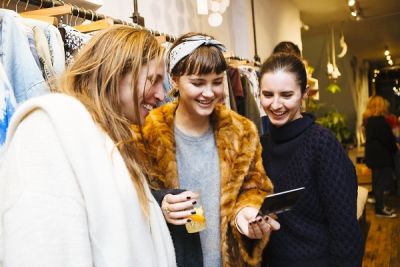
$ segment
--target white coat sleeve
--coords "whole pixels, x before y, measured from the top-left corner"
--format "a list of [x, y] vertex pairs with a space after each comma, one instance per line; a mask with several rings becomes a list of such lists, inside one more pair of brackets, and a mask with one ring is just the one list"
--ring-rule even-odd
[[0, 236], [0, 254], [0, 266], [9, 267], [53, 267], [57, 266], [74, 267], [93, 266], [87, 219], [84, 201], [78, 184], [55, 130], [46, 114], [42, 111], [36, 110], [25, 118], [19, 125], [15, 133], [2, 163], [0, 171], [0, 217], [1, 221]]

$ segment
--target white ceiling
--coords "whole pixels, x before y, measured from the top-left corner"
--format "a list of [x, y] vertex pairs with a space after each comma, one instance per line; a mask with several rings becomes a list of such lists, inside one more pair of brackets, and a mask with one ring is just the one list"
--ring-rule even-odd
[[400, 64], [400, 24], [400, 0], [357, 0], [362, 11], [363, 19], [357, 21], [351, 18], [350, 10], [347, 4], [347, 0], [291, 0], [300, 11], [302, 21], [310, 27], [308, 31], [302, 31], [303, 36], [311, 36], [324, 33], [328, 34], [332, 25], [337, 32], [343, 31], [346, 41], [351, 51], [359, 57], [373, 62], [385, 60], [383, 54], [385, 46], [389, 47], [392, 56], [395, 60], [395, 63]]

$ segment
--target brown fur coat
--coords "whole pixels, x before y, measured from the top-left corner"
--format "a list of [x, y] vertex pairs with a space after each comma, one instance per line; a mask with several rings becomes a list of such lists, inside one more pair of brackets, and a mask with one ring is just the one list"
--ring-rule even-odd
[[[263, 250], [269, 238], [261, 240], [251, 240], [239, 233], [235, 225], [235, 216], [240, 209], [247, 206], [259, 207], [266, 195], [272, 192], [272, 185], [263, 168], [261, 156], [261, 147], [258, 134], [255, 125], [247, 119], [228, 109], [218, 103], [211, 117], [220, 160], [221, 186], [220, 207], [221, 251], [223, 266], [256, 266], [260, 263]], [[143, 131], [143, 137], [147, 144], [146, 152], [150, 156], [152, 164], [148, 167], [153, 175], [149, 182], [153, 188], [162, 189], [179, 188], [179, 179], [177, 173], [177, 164], [175, 154], [174, 123], [174, 117], [177, 103], [169, 103], [154, 110], [148, 115]]]

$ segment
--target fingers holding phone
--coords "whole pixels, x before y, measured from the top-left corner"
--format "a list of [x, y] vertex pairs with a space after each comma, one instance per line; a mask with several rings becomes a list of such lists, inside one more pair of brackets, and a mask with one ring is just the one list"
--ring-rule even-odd
[[258, 209], [251, 207], [245, 207], [237, 213], [236, 220], [236, 224], [238, 229], [241, 233], [249, 238], [254, 239], [261, 239], [269, 235], [271, 231], [277, 230], [281, 227], [278, 222], [269, 216], [264, 216], [258, 215]]

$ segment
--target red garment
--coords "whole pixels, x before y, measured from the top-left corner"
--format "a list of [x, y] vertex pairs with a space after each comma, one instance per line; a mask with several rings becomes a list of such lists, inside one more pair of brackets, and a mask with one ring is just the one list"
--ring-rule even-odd
[[231, 83], [234, 95], [236, 97], [241, 96], [239, 97], [244, 97], [243, 89], [242, 87], [239, 70], [236, 68], [229, 66], [227, 70], [228, 77]]
[[389, 114], [385, 116], [386, 121], [387, 121], [392, 129], [399, 126], [399, 124], [397, 118], [394, 114]]

